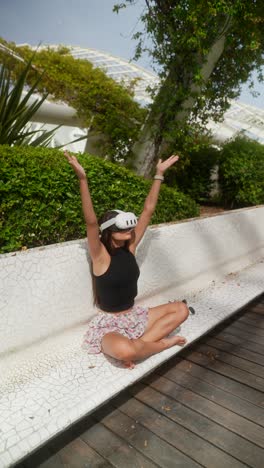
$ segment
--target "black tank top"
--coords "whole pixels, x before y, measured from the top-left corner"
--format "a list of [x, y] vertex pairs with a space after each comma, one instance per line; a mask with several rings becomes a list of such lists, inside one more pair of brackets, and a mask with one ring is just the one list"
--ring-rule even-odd
[[103, 311], [110, 312], [119, 312], [131, 308], [134, 304], [134, 300], [137, 295], [137, 282], [140, 272], [134, 255], [128, 250], [124, 248], [118, 248], [111, 257], [111, 261], [108, 270], [103, 274], [99, 276], [94, 276], [95, 280], [95, 284], [98, 300], [98, 305]]

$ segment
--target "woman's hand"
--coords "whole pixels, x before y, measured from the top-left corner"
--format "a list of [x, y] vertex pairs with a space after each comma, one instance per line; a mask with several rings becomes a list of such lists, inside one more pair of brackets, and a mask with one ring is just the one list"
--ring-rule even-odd
[[170, 167], [178, 161], [179, 157], [178, 155], [172, 155], [167, 159], [163, 161], [160, 158], [156, 167], [156, 174], [159, 175], [163, 175], [164, 172]]
[[82, 179], [86, 179], [86, 174], [84, 169], [80, 164], [75, 156], [71, 156], [68, 152], [69, 151], [64, 151], [64, 154], [68, 161], [72, 167], [77, 176], [80, 180]]

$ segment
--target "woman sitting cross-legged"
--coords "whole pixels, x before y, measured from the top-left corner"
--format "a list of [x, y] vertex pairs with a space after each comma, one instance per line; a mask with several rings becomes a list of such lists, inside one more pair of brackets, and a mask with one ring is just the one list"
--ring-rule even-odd
[[187, 340], [181, 336], [167, 336], [188, 318], [189, 312], [187, 305], [182, 302], [174, 302], [148, 308], [133, 304], [137, 293], [137, 283], [140, 273], [135, 257], [135, 251], [146, 230], [156, 206], [164, 172], [178, 160], [178, 156], [173, 155], [164, 161], [159, 160], [151, 189], [145, 201], [144, 208], [138, 220], [134, 214], [115, 210], [107, 211], [98, 224], [94, 210], [89, 190], [85, 171], [76, 158], [65, 151], [65, 155], [76, 174], [79, 180], [83, 211], [87, 229], [87, 235], [92, 265], [92, 277], [95, 294], [95, 302], [99, 310], [95, 317], [89, 322], [88, 329], [85, 336], [84, 345], [89, 353], [103, 353], [124, 362], [127, 367], [134, 368], [134, 361], [140, 360], [176, 345], [183, 346]]

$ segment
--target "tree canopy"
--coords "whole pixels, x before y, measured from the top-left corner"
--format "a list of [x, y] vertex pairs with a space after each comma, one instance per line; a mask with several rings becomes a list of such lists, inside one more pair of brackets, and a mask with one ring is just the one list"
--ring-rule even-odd
[[[263, 64], [264, 40], [263, 28], [264, 14], [264, 3], [260, 0], [145, 0], [141, 18], [144, 27], [144, 31], [134, 33], [134, 38], [138, 41], [135, 56], [139, 57], [145, 50], [150, 54], [158, 68], [161, 79], [161, 84], [139, 142], [135, 147], [138, 169], [143, 173], [147, 173], [154, 159], [160, 155], [162, 151], [188, 145], [195, 141], [195, 126], [203, 126], [209, 118], [220, 119], [229, 104], [229, 100], [238, 96], [241, 84], [249, 80], [253, 70], [257, 69], [259, 79], [263, 79], [261, 69]], [[126, 0], [115, 6], [114, 10], [118, 11], [126, 6], [135, 4], [136, 0]], [[149, 38], [148, 46], [144, 46], [146, 34]]]

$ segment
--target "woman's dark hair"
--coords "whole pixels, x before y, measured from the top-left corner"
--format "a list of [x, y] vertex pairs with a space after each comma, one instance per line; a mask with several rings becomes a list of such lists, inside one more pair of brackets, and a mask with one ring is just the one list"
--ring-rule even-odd
[[[118, 228], [117, 230], [115, 226], [111, 226], [108, 228], [103, 230], [103, 231], [100, 236], [100, 239], [103, 244], [111, 257], [113, 254], [114, 256], [116, 248], [113, 246], [112, 241], [112, 232], [118, 232]], [[105, 213], [99, 220], [99, 226], [104, 222], [109, 220], [117, 216], [118, 212], [114, 210], [110, 210]], [[95, 278], [92, 271], [92, 262], [91, 265], [91, 270], [92, 282], [94, 305], [99, 306], [100, 306], [100, 303], [98, 295], [96, 290], [95, 279]], [[124, 249], [128, 250], [130, 241], [126, 241], [124, 245]]]
[[[103, 243], [107, 250], [110, 255], [113, 255], [115, 249], [112, 244], [112, 232], [116, 232], [115, 226], [110, 226], [109, 228], [102, 230], [100, 238], [102, 243]], [[118, 212], [114, 210], [110, 210], [112, 211], [107, 211], [99, 220], [99, 226], [106, 221], [116, 217], [118, 214]], [[129, 246], [125, 246], [126, 249]]]

